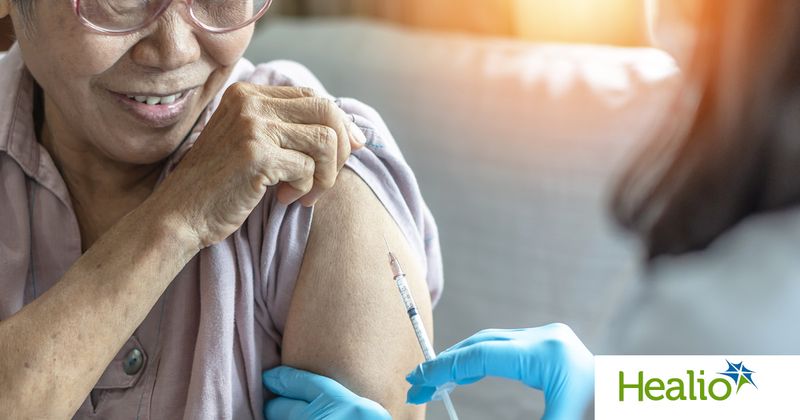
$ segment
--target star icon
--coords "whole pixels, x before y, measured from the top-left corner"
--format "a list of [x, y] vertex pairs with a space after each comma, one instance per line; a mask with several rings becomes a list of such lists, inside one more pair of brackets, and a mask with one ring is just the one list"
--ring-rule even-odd
[[738, 395], [738, 393], [741, 388], [744, 384], [750, 384], [757, 388], [757, 387], [753, 381], [752, 376], [755, 372], [748, 369], [743, 365], [743, 362], [736, 364], [731, 363], [730, 361], [726, 360], [728, 366], [728, 370], [724, 372], [719, 372], [719, 374], [727, 376], [733, 379], [737, 387], [736, 391]]

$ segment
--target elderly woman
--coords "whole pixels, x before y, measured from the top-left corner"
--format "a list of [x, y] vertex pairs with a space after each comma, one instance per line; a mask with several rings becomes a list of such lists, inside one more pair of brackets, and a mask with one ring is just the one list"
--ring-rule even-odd
[[294, 63], [280, 62], [255, 66], [241, 58], [251, 38], [254, 22], [267, 11], [269, 0], [185, 1], [74, 0], [70, 1], [0, 0], [0, 18], [10, 15], [19, 41], [0, 62], [0, 311], [0, 407], [8, 418], [261, 418], [265, 395], [260, 372], [281, 363], [327, 375], [379, 403], [397, 418], [420, 418], [424, 410], [404, 405], [405, 375], [421, 358], [385, 261], [384, 236], [404, 264], [426, 323], [431, 323], [430, 309], [442, 286], [437, 231], [410, 171], [378, 114], [353, 100], [332, 100], [308, 71]]

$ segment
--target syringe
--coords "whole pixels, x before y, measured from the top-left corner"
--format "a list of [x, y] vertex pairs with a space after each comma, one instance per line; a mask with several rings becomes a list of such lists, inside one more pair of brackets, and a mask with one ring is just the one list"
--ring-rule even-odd
[[[393, 276], [400, 293], [402, 300], [423, 353], [425, 360], [430, 361], [436, 357], [434, 349], [431, 343], [410, 291], [405, 275], [400, 265], [399, 261], [389, 248], [387, 241], [386, 244]], [[446, 390], [440, 390], [437, 394], [442, 400], [449, 416], [450, 420], [458, 420], [458, 417], [448, 393]]]

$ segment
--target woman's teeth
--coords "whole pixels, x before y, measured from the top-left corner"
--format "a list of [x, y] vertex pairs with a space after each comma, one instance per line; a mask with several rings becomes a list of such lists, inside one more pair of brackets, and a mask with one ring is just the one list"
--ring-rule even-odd
[[173, 103], [182, 97], [183, 93], [179, 93], [177, 94], [163, 97], [141, 96], [128, 96], [128, 98], [144, 104], [151, 105], [168, 105]]

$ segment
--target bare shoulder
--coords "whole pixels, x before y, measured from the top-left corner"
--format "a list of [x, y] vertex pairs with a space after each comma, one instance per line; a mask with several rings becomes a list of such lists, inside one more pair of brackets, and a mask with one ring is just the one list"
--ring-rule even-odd
[[[347, 238], [358, 232], [364, 233], [371, 227], [376, 227], [375, 223], [388, 222], [383, 206], [366, 183], [352, 170], [345, 168], [340, 174], [334, 187], [319, 202], [315, 208], [313, 226], [318, 230], [327, 232], [341, 239]], [[380, 230], [373, 232], [380, 237]], [[349, 229], [344, 229], [345, 224]]]
[[404, 404], [407, 387], [404, 377], [423, 359], [391, 275], [383, 235], [403, 263], [414, 295], [427, 327], [432, 328], [431, 306], [420, 263], [415, 257], [397, 225], [365, 182], [353, 172], [346, 169], [340, 175], [335, 187], [319, 201], [316, 207], [311, 231], [299, 279], [293, 295], [283, 343], [283, 363], [332, 377], [358, 394], [382, 403], [396, 418], [418, 418], [424, 411]]

